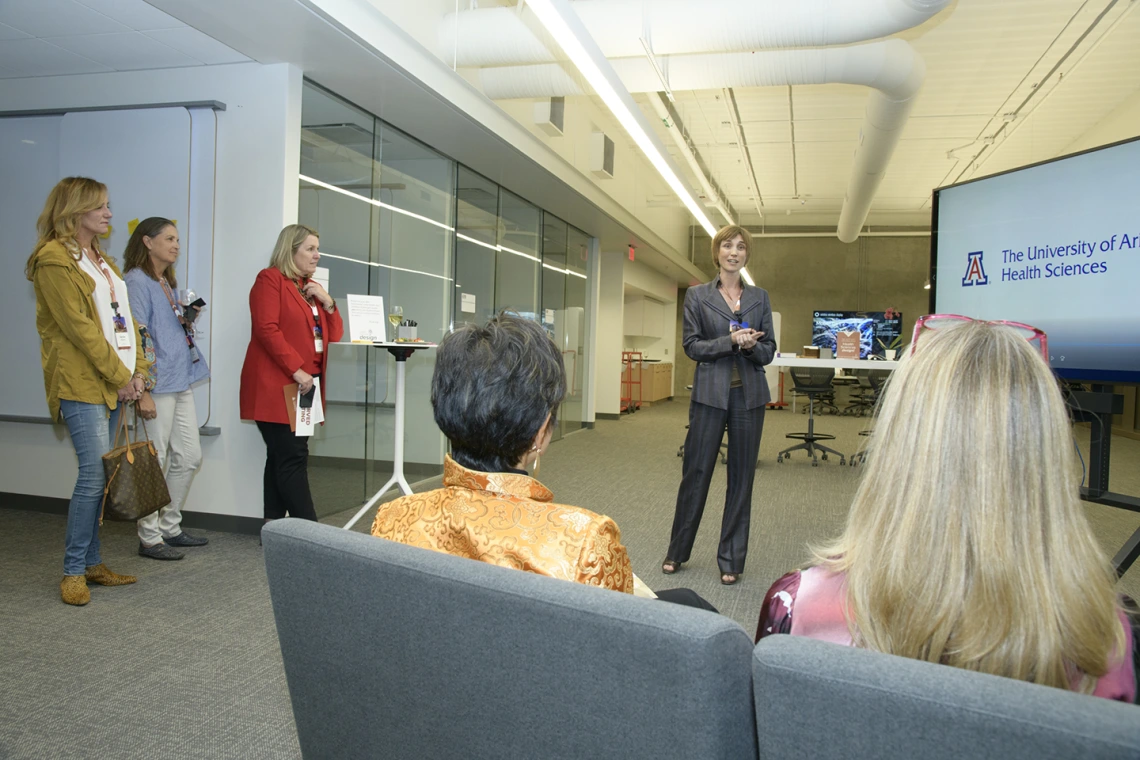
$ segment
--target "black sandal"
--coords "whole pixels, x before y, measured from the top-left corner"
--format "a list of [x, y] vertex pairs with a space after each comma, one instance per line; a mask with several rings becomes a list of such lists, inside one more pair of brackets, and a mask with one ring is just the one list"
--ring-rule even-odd
[[721, 574], [721, 584], [728, 586], [733, 585], [737, 583], [742, 573], [735, 573], [725, 572]]
[[661, 568], [662, 573], [668, 575], [674, 574], [680, 568], [682, 564], [681, 562], [669, 559], [665, 559]]

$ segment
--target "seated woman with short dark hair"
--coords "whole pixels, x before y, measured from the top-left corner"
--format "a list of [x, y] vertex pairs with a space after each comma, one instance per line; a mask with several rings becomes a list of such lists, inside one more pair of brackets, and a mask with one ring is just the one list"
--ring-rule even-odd
[[431, 393], [435, 421], [451, 443], [451, 454], [445, 458], [442, 489], [406, 496], [380, 506], [371, 530], [373, 536], [551, 577], [631, 593], [635, 578], [617, 524], [608, 517], [576, 507], [553, 503], [553, 493], [527, 474], [551, 442], [556, 412], [567, 390], [562, 355], [542, 327], [533, 321], [503, 313], [483, 327], [465, 323], [443, 339], [438, 349]]

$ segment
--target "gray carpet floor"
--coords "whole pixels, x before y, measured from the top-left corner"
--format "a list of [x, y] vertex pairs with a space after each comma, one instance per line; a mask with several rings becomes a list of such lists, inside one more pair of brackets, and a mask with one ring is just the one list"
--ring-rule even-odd
[[[60, 516], [0, 509], [0, 758], [295, 758], [300, 757], [257, 538], [209, 532], [210, 546], [189, 550], [184, 561], [164, 563], [138, 557], [133, 525], [107, 523], [103, 530], [104, 559], [113, 570], [140, 576], [137, 585], [115, 588], [92, 587], [92, 603], [80, 609], [61, 604], [58, 591], [65, 519]], [[777, 465], [775, 453], [789, 444], [783, 433], [804, 429], [806, 418], [786, 410], [768, 413], [756, 481], [748, 565], [740, 585], [720, 586], [714, 555], [724, 495], [723, 467], [714, 480], [692, 561], [671, 578], [660, 574], [681, 469], [677, 449], [683, 440], [688, 405], [681, 400], [661, 404], [559, 440], [543, 458], [539, 478], [554, 491], [557, 500], [608, 514], [619, 523], [636, 572], [653, 588], [692, 587], [752, 633], [762, 594], [776, 577], [807, 560], [806, 544], [832, 536], [840, 527], [860, 471], [831, 460], [814, 469], [803, 454]], [[1110, 554], [1140, 525], [1140, 514], [1088, 504], [1090, 520]], [[1117, 437], [1113, 443], [1112, 490], [1140, 496], [1140, 442]], [[855, 452], [867, 419], [824, 416], [817, 428], [837, 435], [836, 449]], [[1120, 580], [1119, 589], [1140, 599], [1140, 567], [1135, 567]], [[344, 524], [353, 510], [324, 517], [325, 523]], [[1087, 430], [1076, 433], [1087, 452]], [[439, 482], [430, 480], [416, 488], [430, 488]]]

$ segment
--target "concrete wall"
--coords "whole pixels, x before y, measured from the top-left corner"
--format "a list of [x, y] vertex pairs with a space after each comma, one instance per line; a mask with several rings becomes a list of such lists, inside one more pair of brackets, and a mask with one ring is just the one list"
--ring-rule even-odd
[[[929, 291], [922, 288], [929, 274], [930, 236], [923, 235], [910, 237], [863, 237], [848, 245], [833, 237], [805, 238], [755, 238], [755, 249], [748, 267], [759, 285], [768, 291], [774, 310], [783, 314], [779, 351], [802, 354], [802, 346], [811, 344], [812, 310], [884, 310], [890, 306], [903, 313], [903, 342], [908, 342], [915, 319], [929, 311]], [[675, 388], [683, 394], [685, 385], [692, 383], [695, 365], [681, 349], [683, 292], [678, 294], [676, 335]], [[696, 250], [706, 250], [709, 244], [708, 237], [697, 237]]]

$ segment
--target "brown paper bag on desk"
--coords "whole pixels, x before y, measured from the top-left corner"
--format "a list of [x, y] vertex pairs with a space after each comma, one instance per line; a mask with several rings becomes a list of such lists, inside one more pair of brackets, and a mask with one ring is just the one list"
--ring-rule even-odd
[[836, 343], [837, 347], [836, 358], [841, 359], [851, 359], [856, 360], [860, 359], [861, 349], [861, 335], [859, 331], [840, 331], [836, 332]]
[[292, 432], [296, 432], [296, 411], [299, 388], [298, 384], [292, 383], [283, 387], [284, 394], [290, 428]]

